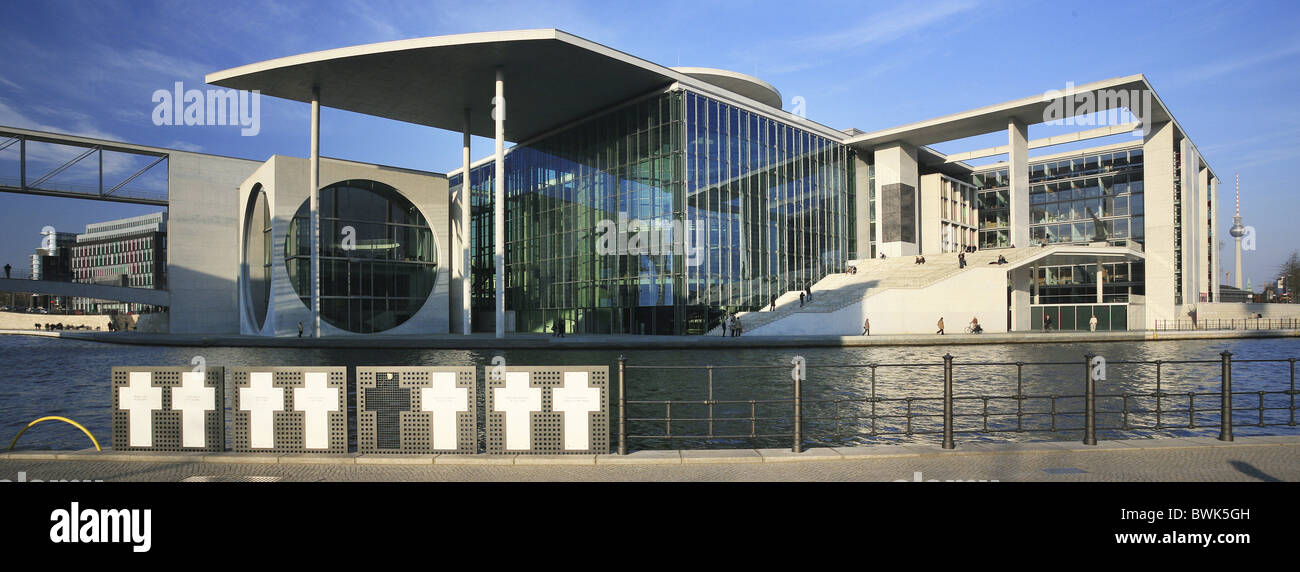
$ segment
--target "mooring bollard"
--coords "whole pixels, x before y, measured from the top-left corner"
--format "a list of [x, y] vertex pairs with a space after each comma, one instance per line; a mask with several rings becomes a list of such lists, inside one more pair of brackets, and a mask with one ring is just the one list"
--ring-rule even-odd
[[944, 410], [943, 414], [944, 426], [943, 441], [941, 447], [944, 449], [955, 449], [953, 419], [953, 356], [950, 354], [945, 354], [944, 358]]
[[1232, 353], [1225, 350], [1221, 355], [1222, 364], [1221, 368], [1221, 428], [1219, 440], [1230, 442], [1234, 440], [1232, 431], [1231, 360]]
[[626, 438], [626, 399], [625, 372], [627, 359], [624, 355], [620, 355], [618, 359], [618, 389], [619, 395], [618, 400], [619, 412], [618, 425], [619, 429], [618, 446], [618, 455], [627, 455]]
[[1085, 355], [1085, 432], [1083, 443], [1087, 445], [1097, 445], [1096, 435], [1095, 408], [1095, 381], [1092, 372], [1092, 361], [1096, 355], [1090, 353]]

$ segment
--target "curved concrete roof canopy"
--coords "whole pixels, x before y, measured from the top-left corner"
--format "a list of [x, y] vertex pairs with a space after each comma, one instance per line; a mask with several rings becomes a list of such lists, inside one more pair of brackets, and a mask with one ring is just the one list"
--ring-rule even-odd
[[673, 67], [671, 69], [722, 88], [732, 92], [740, 94], [780, 110], [783, 103], [782, 97], [778, 89], [769, 83], [750, 75], [723, 69], [696, 67]]
[[[491, 112], [497, 68], [503, 71], [507, 112], [505, 139], [519, 143], [622, 102], [681, 82], [693, 86], [727, 87], [682, 73], [555, 29], [543, 29], [449, 35], [370, 44], [302, 54], [255, 63], [209, 74], [206, 83], [240, 90], [259, 90], [266, 95], [310, 103], [313, 86], [319, 87], [322, 106], [460, 132], [468, 109], [471, 134], [490, 138], [495, 136]], [[746, 80], [727, 79], [743, 91], [733, 94], [744, 100], [760, 95], [769, 106], [775, 89], [753, 77]]]

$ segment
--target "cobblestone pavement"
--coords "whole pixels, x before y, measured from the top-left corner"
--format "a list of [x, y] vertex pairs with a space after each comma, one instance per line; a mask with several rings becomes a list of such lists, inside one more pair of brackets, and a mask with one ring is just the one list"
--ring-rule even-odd
[[252, 482], [275, 481], [654, 481], [677, 482], [700, 481], [1038, 481], [1061, 482], [1138, 481], [1300, 481], [1300, 437], [1240, 437], [1230, 444], [1207, 438], [1106, 441], [1092, 447], [1074, 443], [967, 444], [948, 452], [931, 445], [887, 446], [811, 450], [801, 456], [778, 450], [687, 451], [643, 451], [624, 457], [511, 458], [486, 456], [388, 459], [349, 457], [221, 455], [207, 458], [179, 456], [136, 455], [134, 460], [119, 460], [134, 454], [84, 452], [67, 454], [16, 452], [0, 455], [0, 480], [19, 481], [91, 480], [114, 481], [243, 481]]

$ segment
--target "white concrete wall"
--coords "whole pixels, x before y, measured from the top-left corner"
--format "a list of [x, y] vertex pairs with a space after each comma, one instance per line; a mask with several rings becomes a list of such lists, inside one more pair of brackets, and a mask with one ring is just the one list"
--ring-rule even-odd
[[[378, 181], [392, 186], [419, 208], [432, 228], [436, 244], [438, 269], [433, 292], [417, 313], [405, 322], [382, 334], [448, 333], [450, 325], [450, 306], [449, 196], [446, 176], [437, 174], [323, 158], [320, 163], [322, 188], [344, 180], [363, 179]], [[258, 329], [251, 322], [251, 314], [242, 303], [240, 312], [244, 333], [283, 336], [297, 336], [297, 323], [303, 322], [306, 332], [310, 333], [311, 309], [301, 299], [289, 280], [284, 257], [287, 234], [294, 214], [309, 197], [309, 160], [276, 155], [240, 186], [240, 216], [241, 220], [254, 184], [261, 183], [266, 191], [272, 214], [272, 270], [270, 302], [265, 327]], [[339, 329], [321, 320], [322, 336], [365, 335]]]
[[912, 190], [914, 204], [919, 205], [919, 189], [920, 185], [916, 148], [908, 145], [900, 144], [893, 144], [874, 149], [874, 158], [877, 195], [877, 251], [890, 257], [909, 256], [918, 254], [917, 242], [920, 231], [920, 221], [913, 218], [913, 223], [916, 233], [911, 242], [894, 240], [886, 243], [883, 229], [893, 221], [898, 221], [899, 212], [887, 212], [882, 207], [885, 203], [882, 194], [886, 185], [895, 184], [908, 185]]
[[918, 250], [920, 254], [936, 254], [942, 252], [940, 197], [942, 182], [942, 174], [932, 173], [919, 177], [917, 209], [918, 228], [917, 226]]
[[1182, 317], [1175, 306], [1174, 251], [1173, 154], [1175, 128], [1172, 121], [1153, 125], [1145, 138], [1143, 147], [1144, 163], [1145, 253], [1146, 257], [1145, 270], [1146, 329], [1154, 329], [1156, 320], [1170, 320]]
[[1252, 318], [1257, 314], [1262, 314], [1264, 319], [1300, 319], [1300, 304], [1250, 303], [1212, 303], [1197, 305], [1197, 314], [1198, 320], [1209, 319], [1235, 319]]
[[962, 333], [973, 317], [977, 317], [987, 333], [1006, 332], [1006, 303], [1007, 271], [1002, 268], [970, 267], [964, 272], [925, 288], [915, 289], [898, 288], [881, 291], [860, 302], [829, 313], [797, 313], [749, 332], [744, 335], [861, 335], [864, 317], [871, 319], [871, 335], [935, 333], [939, 317], [945, 318], [946, 333]]
[[1191, 144], [1190, 140], [1184, 137], [1177, 143], [1181, 146], [1182, 172], [1182, 207], [1183, 211], [1182, 226], [1182, 257], [1183, 263], [1182, 282], [1183, 301], [1184, 305], [1197, 304], [1198, 294], [1205, 291], [1201, 286], [1206, 281], [1202, 273], [1201, 254], [1205, 249], [1203, 232], [1205, 215], [1204, 194], [1200, 186], [1199, 166], [1200, 162], [1195, 149]]
[[254, 161], [175, 151], [168, 158], [169, 226], [167, 240], [167, 277], [170, 294], [170, 331], [174, 333], [238, 333], [240, 329], [237, 280], [239, 260], [238, 253], [239, 186], [262, 164]]

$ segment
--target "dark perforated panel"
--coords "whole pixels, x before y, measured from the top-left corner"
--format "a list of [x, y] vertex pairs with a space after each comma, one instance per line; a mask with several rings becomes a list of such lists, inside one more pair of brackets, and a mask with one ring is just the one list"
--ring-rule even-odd
[[[224, 369], [220, 367], [209, 367], [204, 374], [201, 387], [212, 391], [210, 397], [199, 391], [179, 393], [189, 399], [175, 399], [176, 408], [173, 407], [173, 390], [182, 387], [182, 373], [191, 371], [190, 367], [143, 367], [124, 366], [112, 368], [111, 378], [112, 410], [112, 447], [116, 450], [157, 451], [206, 451], [219, 452], [224, 450]], [[134, 446], [130, 445], [131, 413], [123, 408], [120, 389], [129, 387], [130, 372], [148, 373], [149, 387], [160, 389], [162, 407], [149, 412], [152, 446]], [[186, 409], [201, 417], [202, 432], [190, 437], [199, 439], [201, 445], [185, 446], [184, 417]]]
[[[346, 386], [347, 372], [345, 367], [232, 367], [232, 388], [233, 450], [237, 452], [297, 453], [347, 453], [347, 397]], [[271, 373], [271, 388], [283, 390], [278, 411], [267, 411], [273, 428], [272, 439], [268, 447], [253, 447], [254, 432], [251, 426], [253, 411], [245, 409], [255, 404], [242, 402], [241, 389], [248, 389], [253, 396], [252, 375], [255, 371]], [[324, 438], [323, 447], [309, 447], [307, 439], [310, 432], [306, 427], [308, 411], [299, 411], [295, 406], [295, 389], [313, 390], [307, 386], [305, 373], [322, 372], [326, 374], [325, 388], [334, 388], [336, 400], [327, 403], [336, 411], [321, 411], [326, 428], [320, 435]], [[320, 397], [313, 393], [306, 393], [317, 400], [305, 399], [304, 408], [321, 407]]]
[[[357, 367], [357, 434], [358, 452], [365, 453], [405, 454], [473, 454], [477, 452], [477, 424], [475, 371], [473, 367], [376, 367]], [[447, 420], [436, 419], [436, 412], [445, 408], [463, 409]], [[445, 384], [449, 373], [455, 388]], [[459, 390], [465, 390], [462, 404]], [[426, 394], [432, 397], [426, 405]]]
[[[484, 367], [487, 436], [486, 451], [493, 454], [545, 454], [549, 455], [609, 453], [609, 387], [608, 366], [506, 367], [506, 379], [494, 379], [492, 372], [493, 366]], [[540, 391], [540, 407], [528, 413], [528, 448], [511, 448], [507, 417], [509, 411], [497, 411], [498, 403], [504, 408], [523, 407], [505, 402], [508, 398], [524, 404], [535, 394], [528, 391], [512, 391], [508, 386], [511, 372], [528, 373], [528, 388]], [[570, 448], [566, 446], [566, 415], [583, 415], [587, 432], [587, 448]], [[577, 390], [560, 394], [566, 396], [565, 404], [557, 404], [556, 391], [565, 389], [565, 372], [584, 372], [588, 375], [584, 386], [588, 391]], [[574, 413], [561, 411], [571, 407], [581, 411], [589, 403], [593, 410]], [[502, 389], [504, 398], [499, 401], [496, 389]], [[583, 398], [596, 396], [589, 402]]]

